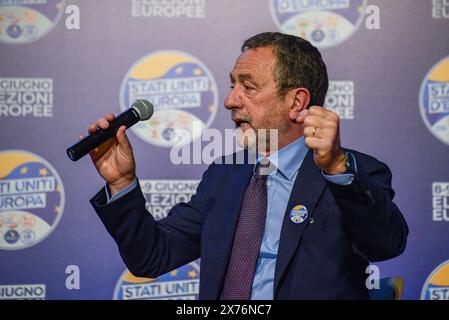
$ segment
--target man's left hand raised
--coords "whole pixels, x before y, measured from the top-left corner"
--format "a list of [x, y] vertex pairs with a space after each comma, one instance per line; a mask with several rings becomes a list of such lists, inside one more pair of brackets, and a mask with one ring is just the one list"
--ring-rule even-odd
[[319, 106], [313, 106], [306, 110], [302, 110], [296, 120], [297, 123], [303, 124], [304, 129], [305, 145], [310, 149], [314, 150], [314, 160], [317, 166], [322, 169], [325, 173], [330, 175], [341, 174], [346, 171], [346, 156], [341, 146], [340, 142], [339, 127], [340, 119], [336, 113]]

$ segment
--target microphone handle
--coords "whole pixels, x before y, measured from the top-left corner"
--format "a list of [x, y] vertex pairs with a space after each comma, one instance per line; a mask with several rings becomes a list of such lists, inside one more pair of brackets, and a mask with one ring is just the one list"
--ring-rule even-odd
[[76, 161], [83, 157], [95, 148], [99, 146], [106, 141], [115, 136], [119, 128], [124, 125], [128, 128], [137, 123], [140, 119], [139, 115], [134, 108], [130, 108], [117, 116], [115, 120], [109, 123], [109, 127], [105, 130], [100, 128], [95, 132], [87, 136], [67, 149], [67, 154], [72, 161]]

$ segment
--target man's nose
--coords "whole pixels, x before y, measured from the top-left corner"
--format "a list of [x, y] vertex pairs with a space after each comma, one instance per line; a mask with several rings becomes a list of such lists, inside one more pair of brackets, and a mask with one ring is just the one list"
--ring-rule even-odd
[[242, 107], [242, 94], [240, 90], [239, 90], [237, 86], [234, 86], [230, 91], [224, 102], [224, 106], [229, 110]]

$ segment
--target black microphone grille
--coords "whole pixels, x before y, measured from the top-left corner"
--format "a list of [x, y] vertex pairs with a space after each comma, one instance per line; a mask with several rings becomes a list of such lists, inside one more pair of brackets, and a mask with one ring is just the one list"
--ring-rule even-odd
[[132, 108], [138, 112], [140, 120], [142, 121], [150, 119], [153, 114], [154, 110], [154, 107], [152, 103], [147, 100], [143, 99], [138, 99], [132, 104]]

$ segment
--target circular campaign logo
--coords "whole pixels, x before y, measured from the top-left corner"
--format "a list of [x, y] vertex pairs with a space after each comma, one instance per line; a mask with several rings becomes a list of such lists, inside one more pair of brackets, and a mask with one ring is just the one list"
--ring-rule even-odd
[[148, 99], [154, 106], [154, 113], [151, 119], [139, 122], [131, 128], [135, 134], [145, 141], [158, 146], [171, 147], [179, 143], [181, 139], [184, 143], [188, 143], [200, 137], [203, 130], [211, 125], [217, 113], [218, 100], [217, 85], [212, 75], [206, 66], [196, 58], [184, 52], [169, 50], [165, 50], [152, 53], [138, 60], [129, 70], [122, 83], [120, 97], [121, 110], [126, 110], [137, 99]]
[[433, 271], [427, 279], [423, 287], [421, 294], [421, 300], [449, 300], [449, 259], [441, 264], [436, 268]]
[[294, 207], [293, 207], [290, 213], [290, 217], [291, 221], [297, 224], [299, 224], [303, 222], [307, 219], [308, 215], [308, 211], [306, 207], [302, 205], [298, 205]]
[[44, 239], [54, 230], [62, 216], [64, 205], [64, 189], [60, 178], [57, 172], [47, 161], [36, 155], [25, 151], [9, 150], [0, 153], [0, 249], [9, 250], [22, 249], [36, 244]]
[[40, 1], [32, 0], [22, 0], [18, 1], [0, 1], [0, 42], [13, 43], [15, 44], [31, 42], [36, 40], [42, 37], [50, 31], [57, 23], [63, 12], [64, 4], [64, 0], [44, 0]]
[[198, 300], [199, 294], [199, 281], [200, 267], [197, 262], [192, 262], [183, 266], [161, 276], [155, 279], [147, 278], [135, 277], [127, 270], [122, 274], [115, 288], [113, 300]]
[[421, 86], [419, 101], [421, 115], [427, 127], [435, 137], [444, 143], [449, 145], [449, 56], [448, 56], [435, 64], [425, 77]]
[[341, 43], [347, 39], [352, 35], [362, 22], [366, 4], [366, 0], [318, 1], [304, 0], [269, 0], [272, 17], [277, 26], [282, 32], [298, 36], [308, 40], [314, 45], [321, 48], [335, 46]]

